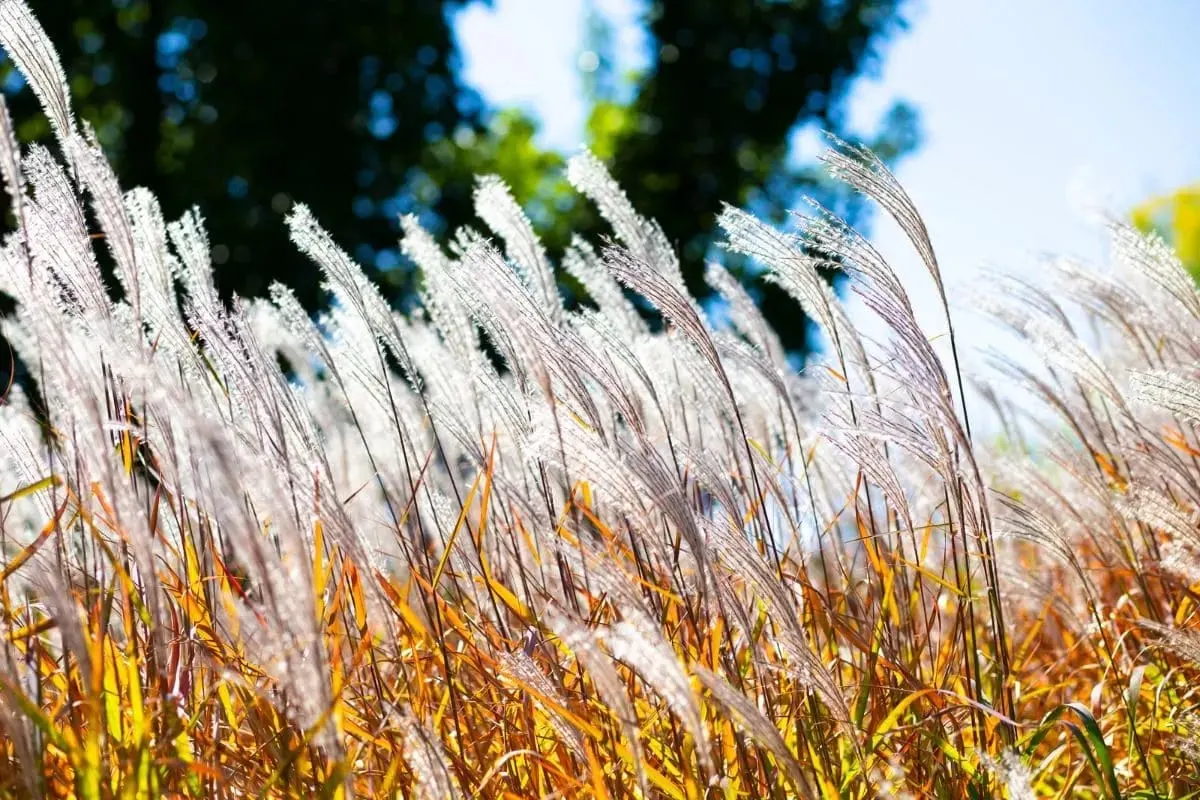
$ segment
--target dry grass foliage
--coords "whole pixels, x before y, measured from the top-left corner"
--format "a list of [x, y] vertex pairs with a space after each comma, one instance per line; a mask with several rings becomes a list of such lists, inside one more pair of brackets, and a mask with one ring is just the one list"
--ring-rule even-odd
[[[446, 250], [410, 218], [401, 245], [422, 272], [422, 311], [400, 316], [303, 206], [288, 218], [293, 241], [323, 269], [333, 307], [314, 322], [282, 285], [266, 300], [223, 303], [214, 287], [203, 218], [195, 211], [168, 223], [148, 190], [122, 191], [89, 130], [75, 120], [59, 60], [23, 1], [0, 0], [0, 41], [43, 103], [57, 142], [20, 149], [0, 106], [0, 168], [16, 220], [0, 251], [0, 285], [19, 305], [3, 329], [41, 390], [41, 412], [13, 386], [0, 407], [0, 795], [22, 797], [413, 797], [565, 798], [1186, 797], [1197, 784], [1200, 539], [1200, 293], [1168, 248], [1114, 222], [1109, 269], [1056, 264], [1047, 287], [1000, 280], [982, 295], [1037, 358], [995, 359], [993, 391], [1002, 447], [971, 431], [952, 326], [944, 362], [916, 320], [907, 291], [873, 244], [816, 206], [786, 235], [731, 207], [720, 216], [728, 249], [749, 255], [793, 296], [829, 343], [822, 356], [797, 373], [743, 287], [718, 265], [709, 270], [728, 323], [716, 327], [686, 291], [674, 250], [654, 222], [640, 218], [596, 158], [573, 159], [568, 177], [612, 225], [610, 242], [576, 242], [561, 263], [591, 298], [583, 308], [565, 308], [548, 255], [502, 181], [482, 178], [475, 196], [484, 231], [459, 230]], [[871, 153], [834, 141], [826, 164], [902, 226], [946, 307], [941, 270], [921, 219], [903, 189]], [[866, 342], [819, 273], [837, 265], [889, 333]], [[662, 329], [648, 327], [633, 303], [645, 301], [662, 314]], [[109, 259], [119, 288], [105, 285], [97, 255]]]

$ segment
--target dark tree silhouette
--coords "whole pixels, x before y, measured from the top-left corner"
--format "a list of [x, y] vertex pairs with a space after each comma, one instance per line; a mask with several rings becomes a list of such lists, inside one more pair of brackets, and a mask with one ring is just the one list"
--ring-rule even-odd
[[[654, 62], [631, 104], [636, 123], [625, 127], [612, 144], [614, 174], [641, 213], [658, 221], [672, 241], [679, 243], [688, 288], [698, 297], [706, 296], [703, 263], [712, 239], [715, 214], [723, 201], [752, 207], [758, 214], [778, 219], [795, 201], [800, 188], [814, 193], [852, 218], [861, 210], [821, 179], [812, 165], [788, 166], [788, 138], [798, 125], [810, 124], [852, 139], [843, 119], [843, 101], [854, 77], [878, 63], [882, 43], [904, 23], [899, 11], [900, 0], [806, 1], [657, 0], [649, 9], [650, 31], [658, 48]], [[792, 301], [776, 286], [759, 284], [760, 304], [790, 350], [803, 350], [806, 330]], [[894, 106], [881, 131], [868, 139], [886, 158], [895, 158], [915, 145], [915, 114], [904, 105]]]
[[[260, 0], [227, 4], [195, 0], [28, 0], [60, 49], [80, 115], [94, 126], [126, 186], [146, 185], [156, 192], [170, 218], [196, 203], [209, 221], [219, 286], [226, 292], [259, 295], [276, 279], [290, 284], [310, 309], [323, 302], [316, 269], [289, 244], [282, 218], [293, 201], [304, 201], [398, 302], [409, 294], [414, 277], [399, 264], [395, 244], [397, 214], [417, 210], [443, 229], [469, 221], [473, 171], [496, 171], [513, 183], [518, 199], [555, 212], [534, 215], [554, 251], [572, 227], [599, 234], [593, 213], [563, 194], [561, 180], [543, 176], [561, 163], [561, 156], [534, 148], [532, 122], [511, 113], [501, 131], [488, 127], [480, 99], [459, 79], [451, 15], [469, 0]], [[816, 187], [812, 168], [787, 164], [788, 135], [808, 122], [845, 134], [840, 107], [855, 76], [877, 63], [882, 43], [903, 25], [898, 0], [659, 0], [648, 5], [645, 18], [656, 49], [650, 67], [623, 101], [593, 81], [590, 137], [642, 213], [658, 220], [683, 252], [689, 288], [704, 297], [703, 266], [721, 201], [750, 205], [757, 213], [779, 217], [801, 186]], [[9, 64], [0, 69], [23, 139], [47, 138], [48, 127]], [[788, 347], [803, 350], [805, 326], [792, 304], [768, 288], [760, 297]], [[913, 145], [913, 115], [900, 105], [874, 143], [895, 156]]]
[[[306, 202], [351, 250], [359, 243], [388, 243], [395, 227], [384, 212], [405, 209], [409, 174], [430, 139], [451, 135], [457, 126], [479, 129], [480, 99], [458, 81], [450, 15], [460, 0], [306, 0], [217, 3], [192, 0], [33, 0], [30, 5], [60, 50], [80, 115], [94, 125], [125, 186], [149, 185], [172, 218], [196, 203], [208, 219], [219, 286], [226, 292], [261, 295], [273, 280], [286, 280], [310, 308], [321, 302], [316, 269], [289, 244], [281, 218], [295, 199]], [[441, 198], [449, 214], [461, 220], [468, 210], [469, 183], [455, 203], [452, 190]], [[17, 119], [37, 119], [30, 92], [12, 98]], [[24, 139], [48, 132], [40, 121], [21, 130]]]

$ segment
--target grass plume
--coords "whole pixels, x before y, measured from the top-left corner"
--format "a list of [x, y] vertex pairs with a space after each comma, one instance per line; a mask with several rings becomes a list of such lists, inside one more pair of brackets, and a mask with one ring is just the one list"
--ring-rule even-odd
[[[999, 445], [968, 423], [960, 350], [944, 365], [884, 254], [820, 207], [785, 234], [732, 207], [720, 213], [728, 248], [755, 258], [821, 329], [829, 348], [796, 372], [744, 288], [717, 264], [706, 275], [727, 306], [730, 324], [717, 326], [686, 291], [675, 254], [655, 222], [641, 218], [593, 155], [573, 158], [567, 177], [613, 227], [609, 242], [574, 241], [561, 266], [589, 291], [595, 305], [569, 310], [556, 290], [556, 271], [527, 217], [498, 178], [481, 178], [475, 200], [484, 230], [458, 230], [445, 248], [411, 219], [402, 220], [404, 251], [422, 270], [421, 311], [399, 315], [303, 205], [288, 217], [292, 240], [321, 267], [332, 305], [314, 321], [282, 285], [266, 300], [219, 300], [200, 211], [167, 222], [147, 189], [123, 191], [90, 132], [75, 121], [55, 52], [22, 0], [0, 0], [0, 40], [47, 108], [58, 146], [18, 148], [0, 103], [0, 167], [17, 223], [0, 248], [0, 288], [18, 302], [3, 328], [45, 398], [36, 410], [16, 386], [0, 402], [0, 795], [23, 797], [568, 797], [573, 798], [1186, 797], [1200, 786], [1197, 712], [1200, 471], [1200, 293], [1169, 248], [1112, 222], [1113, 260], [1103, 274], [1056, 261], [1051, 290], [1008, 280], [988, 294], [995, 313], [1044, 363], [996, 357], [991, 398], [1007, 433]], [[901, 224], [951, 315], [932, 243], [911, 199], [871, 153], [836, 141], [825, 163]], [[889, 335], [868, 343], [819, 274], [840, 267]], [[108, 249], [121, 291], [106, 286], [95, 248]], [[662, 314], [662, 331], [643, 323], [631, 293]]]

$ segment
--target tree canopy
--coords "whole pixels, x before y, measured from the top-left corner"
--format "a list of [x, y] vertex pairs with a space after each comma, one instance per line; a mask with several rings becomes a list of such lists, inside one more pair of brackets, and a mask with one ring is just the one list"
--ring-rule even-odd
[[[30, 5], [59, 47], [80, 115], [93, 125], [126, 187], [143, 184], [158, 194], [169, 217], [198, 204], [209, 222], [218, 283], [227, 294], [260, 295], [275, 279], [288, 283], [311, 310], [323, 303], [316, 269], [290, 246], [281, 217], [296, 200], [306, 202], [330, 231], [402, 303], [416, 283], [396, 248], [398, 214], [416, 212], [437, 230], [470, 222], [473, 175], [493, 171], [509, 182], [554, 251], [566, 245], [569, 230], [593, 235], [602, 231], [589, 208], [569, 195], [559, 173], [564, 156], [536, 146], [536, 121], [518, 112], [489, 109], [459, 75], [452, 15], [470, 0], [259, 0], [237, 4], [176, 0], [31, 0]], [[689, 289], [704, 297], [703, 267], [721, 201], [736, 203], [778, 220], [802, 187], [825, 197], [812, 165], [790, 163], [788, 143], [795, 130], [808, 124], [869, 142], [891, 159], [916, 145], [916, 117], [909, 107], [897, 104], [877, 132], [856, 135], [846, 128], [843, 102], [855, 77], [879, 64], [884, 43], [905, 26], [900, 0], [655, 0], [643, 12], [653, 50], [647, 68], [635, 76], [613, 75], [604, 44], [604, 20], [594, 17], [588, 44], [597, 54], [586, 85], [592, 105], [586, 136], [642, 213], [657, 220], [681, 250]], [[771, 290], [762, 290], [763, 308], [789, 348], [803, 350], [806, 326], [790, 304]], [[9, 63], [0, 76], [18, 118], [31, 120], [18, 133], [26, 142], [49, 133]], [[854, 216], [847, 199], [828, 195], [830, 204]]]
[[1200, 183], [1185, 186], [1151, 198], [1138, 205], [1132, 212], [1132, 221], [1141, 231], [1156, 233], [1172, 246], [1183, 264], [1196, 280], [1200, 282]]

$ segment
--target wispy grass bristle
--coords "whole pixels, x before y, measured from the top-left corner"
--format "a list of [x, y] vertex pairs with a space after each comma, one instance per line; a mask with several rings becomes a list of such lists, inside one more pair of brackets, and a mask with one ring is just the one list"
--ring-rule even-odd
[[[975, 401], [933, 245], [912, 199], [870, 151], [835, 140], [825, 164], [895, 217], [927, 269], [929, 286], [906, 286], [870, 241], [817, 205], [784, 233], [733, 207], [717, 210], [726, 249], [752, 257], [820, 328], [825, 344], [799, 371], [735, 274], [716, 262], [705, 273], [720, 306], [711, 314], [688, 293], [677, 255], [658, 225], [641, 217], [595, 155], [571, 158], [566, 177], [612, 227], [612, 239], [574, 239], [560, 266], [588, 295], [572, 306], [557, 291], [557, 268], [503, 181], [481, 177], [474, 198], [483, 225], [438, 241], [409, 216], [400, 247], [418, 268], [421, 308], [402, 315], [303, 203], [287, 217], [292, 240], [321, 270], [331, 304], [314, 318], [282, 284], [267, 299], [222, 301], [199, 209], [170, 222], [148, 189], [123, 190], [93, 136], [75, 121], [58, 57], [23, 1], [0, 0], [0, 42], [44, 104], [60, 148], [19, 147], [0, 101], [0, 170], [16, 221], [0, 251], [0, 289], [18, 304], [2, 327], [38, 393], [12, 386], [0, 403], [0, 795], [22, 797], [560, 797], [565, 798], [1186, 797], [1200, 782], [1195, 714], [1200, 656], [1196, 619], [1200, 562], [1200, 293], [1167, 245], [1112, 222], [1112, 262], [1104, 271], [1061, 260], [1049, 266], [1050, 284], [1002, 278], [980, 300], [1029, 352], [1000, 354], [980, 393], [1000, 419], [989, 426]], [[912, 295], [933, 289], [948, 318], [950, 359], [940, 357], [913, 311]], [[840, 267], [885, 334], [868, 340], [822, 276]]]

